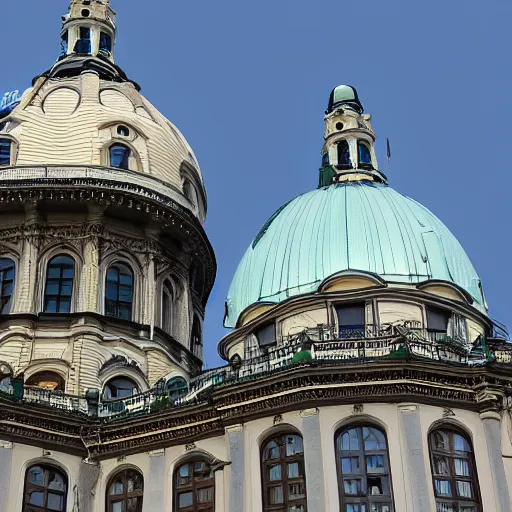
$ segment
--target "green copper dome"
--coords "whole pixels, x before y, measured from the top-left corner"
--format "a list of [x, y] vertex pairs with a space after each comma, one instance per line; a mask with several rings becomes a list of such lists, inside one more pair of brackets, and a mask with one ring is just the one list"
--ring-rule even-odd
[[355, 181], [335, 184], [300, 195], [282, 207], [269, 219], [246, 252], [237, 270], [228, 293], [225, 326], [235, 327], [240, 313], [255, 302], [278, 303], [299, 294], [314, 292], [325, 279], [339, 272], [349, 270], [370, 272], [389, 282], [414, 284], [433, 279], [452, 282], [467, 291], [474, 300], [474, 306], [485, 313], [486, 307], [478, 275], [461, 245], [443, 223], [425, 207], [383, 184], [366, 181]]

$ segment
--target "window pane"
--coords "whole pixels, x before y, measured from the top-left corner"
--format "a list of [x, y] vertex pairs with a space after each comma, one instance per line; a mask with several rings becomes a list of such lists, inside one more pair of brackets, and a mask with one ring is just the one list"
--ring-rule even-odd
[[342, 473], [360, 473], [360, 470], [359, 457], [344, 457], [346, 458], [342, 458]]
[[50, 471], [49, 474], [49, 481], [48, 488], [54, 490], [63, 491], [63, 493], [66, 489], [65, 483], [61, 475], [57, 473], [54, 471]]
[[288, 464], [288, 478], [292, 479], [294, 478], [298, 478], [300, 477], [300, 473], [299, 464], [297, 463], [292, 463]]
[[61, 313], [69, 313], [71, 309], [71, 303], [69, 299], [61, 299], [58, 309], [58, 312]]
[[289, 484], [289, 494], [288, 496], [289, 500], [294, 500], [298, 499], [305, 498], [305, 490], [302, 484], [300, 483], [295, 483], [293, 484]]
[[344, 482], [344, 488], [345, 494], [350, 495], [357, 495], [361, 493], [361, 480], [359, 479], [345, 479]]
[[454, 461], [455, 470], [455, 474], [458, 476], [470, 476], [469, 462], [468, 460], [455, 458]]
[[303, 454], [303, 445], [302, 438], [298, 436], [286, 436], [286, 456], [293, 456], [297, 454]]
[[198, 489], [198, 503], [209, 503], [213, 501], [213, 487], [209, 488]]
[[366, 460], [367, 464], [367, 472], [371, 473], [372, 472], [380, 472], [385, 469], [384, 460], [384, 456], [382, 455], [370, 455], [372, 456], [367, 456]]
[[457, 512], [453, 505], [451, 504], [441, 503], [437, 503], [436, 506], [436, 512]]
[[456, 481], [457, 492], [458, 496], [466, 498], [472, 498], [473, 496], [472, 487], [470, 482], [464, 481]]
[[346, 512], [367, 512], [366, 507], [366, 505], [362, 504], [347, 504]]
[[57, 301], [54, 299], [47, 299], [46, 302], [45, 308], [45, 312], [54, 313], [58, 312], [57, 311]]
[[124, 502], [115, 502], [117, 503], [113, 503], [112, 510], [114, 512], [125, 512]]
[[268, 444], [265, 451], [267, 460], [271, 459], [275, 459], [279, 458], [279, 448], [277, 444], [273, 441], [272, 442]]
[[304, 512], [304, 505], [290, 505], [288, 510], [290, 511], [288, 512]]
[[272, 481], [279, 481], [283, 478], [282, 477], [281, 465], [276, 465], [269, 468], [269, 480]]
[[43, 506], [44, 502], [44, 493], [42, 492], [33, 491], [31, 492], [30, 493], [30, 499], [29, 503], [34, 505]]
[[48, 508], [51, 510], [59, 511], [63, 511], [64, 509], [64, 499], [62, 495], [60, 495], [49, 493], [48, 496]]
[[437, 475], [450, 475], [448, 458], [447, 457], [439, 456], [434, 456], [434, 473]]
[[40, 467], [34, 467], [29, 470], [28, 477], [28, 481], [31, 483], [38, 485], [44, 485], [44, 472], [42, 468]]
[[454, 434], [453, 437], [454, 443], [454, 447], [455, 451], [471, 452], [471, 449], [468, 442], [461, 436], [457, 434]]
[[193, 493], [191, 492], [180, 493], [178, 500], [179, 508], [184, 508], [189, 507], [193, 505]]
[[118, 480], [111, 485], [110, 494], [113, 495], [118, 495], [123, 494], [123, 492], [124, 486], [122, 481], [120, 480]]
[[451, 496], [451, 485], [449, 481], [445, 480], [435, 480], [435, 485], [436, 491], [439, 496]]
[[278, 487], [273, 487], [269, 488], [269, 503], [272, 504], [282, 504], [283, 502], [283, 493], [282, 486], [276, 486]]
[[135, 498], [129, 498], [127, 501], [127, 512], [142, 512], [142, 499], [137, 497]]

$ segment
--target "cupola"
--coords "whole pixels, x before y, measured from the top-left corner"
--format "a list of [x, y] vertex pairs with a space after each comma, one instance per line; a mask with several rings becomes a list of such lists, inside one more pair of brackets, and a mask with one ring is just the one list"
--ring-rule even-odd
[[129, 81], [124, 72], [114, 62], [114, 51], [116, 32], [115, 12], [110, 5], [110, 0], [71, 0], [69, 12], [62, 16], [62, 27], [60, 37], [60, 56], [52, 68], [43, 74], [44, 76], [61, 78], [75, 76], [86, 70], [92, 70], [98, 73], [101, 78], [116, 81]]
[[364, 109], [359, 99], [356, 89], [352, 86], [340, 85], [331, 92], [324, 120], [325, 124], [324, 143], [322, 150], [322, 160], [319, 183], [320, 187], [343, 181], [359, 181], [364, 180], [386, 183], [386, 177], [379, 169], [374, 147], [376, 137], [371, 124], [371, 116], [364, 113]]

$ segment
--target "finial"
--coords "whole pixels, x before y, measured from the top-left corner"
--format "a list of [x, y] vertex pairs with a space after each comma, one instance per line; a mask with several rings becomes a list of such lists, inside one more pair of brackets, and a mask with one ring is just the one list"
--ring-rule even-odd
[[364, 109], [359, 99], [357, 91], [353, 86], [341, 85], [332, 90], [325, 116], [325, 124], [324, 145], [322, 151], [322, 165], [320, 171], [319, 186], [325, 186], [344, 181], [369, 181], [386, 182], [386, 176], [379, 171], [374, 148], [374, 144], [376, 137], [371, 124], [371, 115], [363, 114]]

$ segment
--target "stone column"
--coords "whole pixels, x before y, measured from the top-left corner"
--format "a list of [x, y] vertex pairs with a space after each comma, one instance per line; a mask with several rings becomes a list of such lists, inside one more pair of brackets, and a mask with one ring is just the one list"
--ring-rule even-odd
[[326, 512], [325, 497], [325, 483], [323, 467], [323, 460], [321, 438], [321, 432], [318, 409], [314, 408], [301, 411], [304, 448], [306, 483], [308, 510], [310, 512]]
[[412, 405], [410, 406], [399, 406], [399, 409], [402, 422], [404, 437], [404, 452], [407, 458], [407, 472], [409, 481], [407, 486], [412, 496], [413, 512], [431, 512], [430, 505], [430, 488], [425, 469], [425, 457], [423, 449], [423, 436], [420, 421], [418, 406]]
[[10, 482], [12, 458], [12, 443], [0, 440], [0, 512], [9, 512], [8, 510]]
[[494, 492], [496, 505], [497, 507], [496, 512], [510, 512], [512, 509], [507, 480], [502, 455], [500, 422], [501, 418], [499, 413], [492, 411], [488, 411], [480, 414], [484, 429], [486, 440], [488, 455], [492, 471], [491, 473], [494, 484]]
[[226, 428], [226, 433], [229, 446], [229, 450], [231, 463], [231, 478], [230, 487], [229, 512], [243, 512], [245, 508], [244, 506], [245, 488], [245, 456], [244, 429], [243, 425], [236, 425]]
[[146, 258], [146, 264], [145, 273], [143, 301], [142, 308], [143, 314], [140, 320], [144, 325], [155, 326], [155, 300], [156, 278], [154, 255], [148, 254]]
[[143, 512], [165, 511], [164, 500], [164, 490], [166, 486], [165, 479], [165, 453], [164, 449], [160, 449], [149, 452], [149, 473], [146, 480], [145, 485], [143, 504]]
[[100, 468], [99, 464], [82, 461], [80, 465], [79, 480], [77, 486], [76, 500], [79, 501], [75, 505], [76, 510], [82, 512], [93, 512], [94, 502], [94, 492], [100, 473]]
[[18, 283], [16, 283], [17, 295], [13, 310], [15, 313], [19, 312], [32, 313], [36, 312], [38, 308], [35, 303], [36, 291], [36, 286], [42, 292], [44, 285], [44, 277], [40, 276], [39, 284], [37, 279], [38, 261], [38, 246], [39, 244], [37, 226], [39, 219], [36, 204], [25, 204], [25, 220], [22, 250], [18, 272]]

